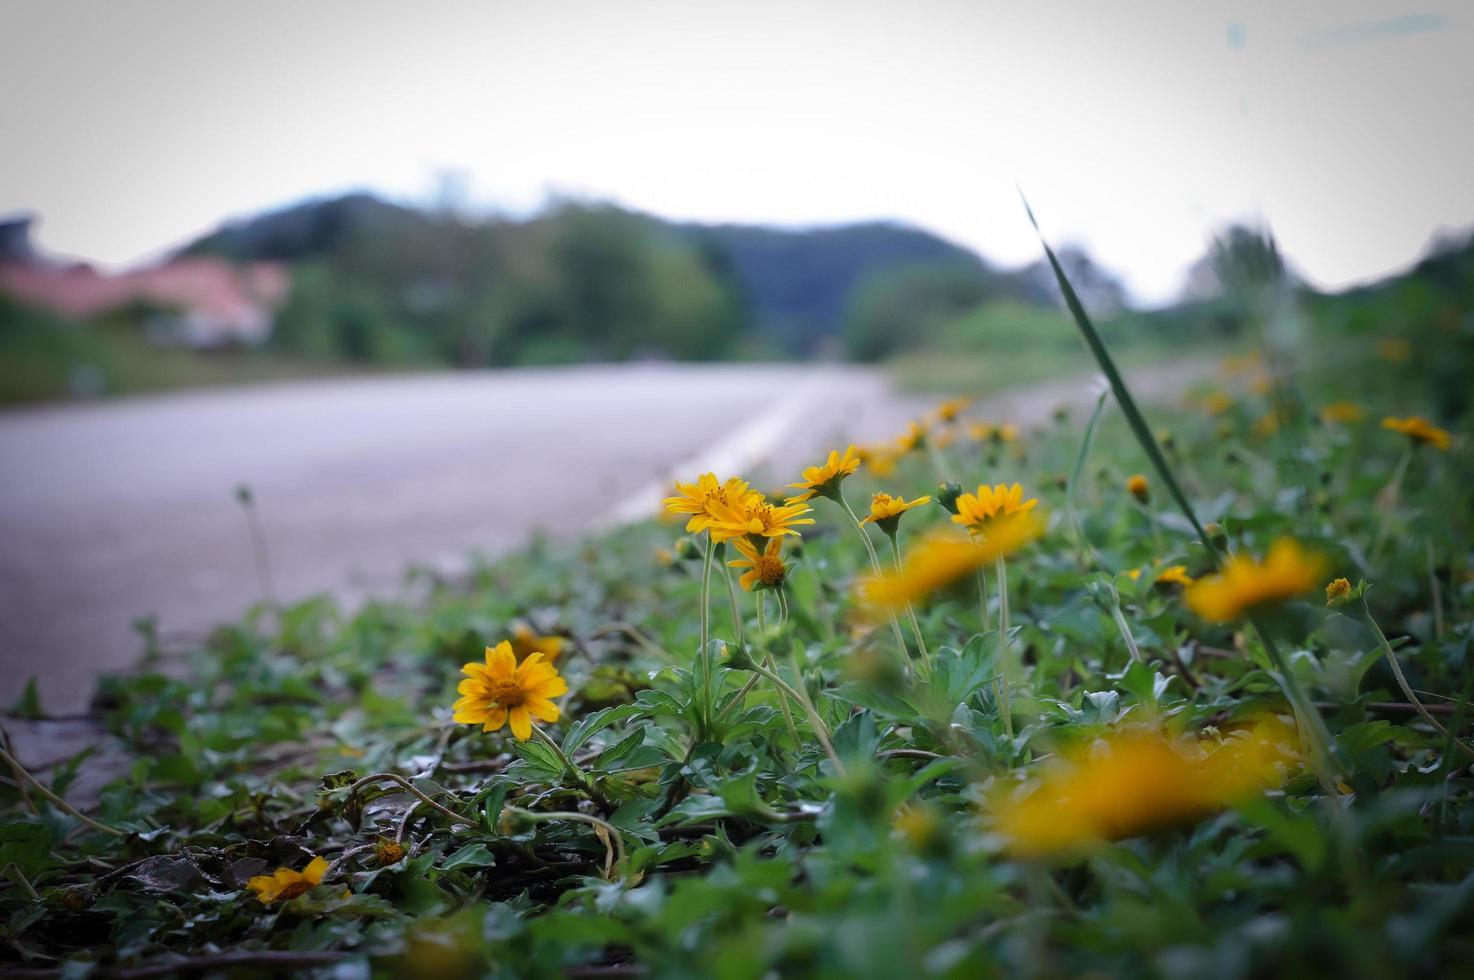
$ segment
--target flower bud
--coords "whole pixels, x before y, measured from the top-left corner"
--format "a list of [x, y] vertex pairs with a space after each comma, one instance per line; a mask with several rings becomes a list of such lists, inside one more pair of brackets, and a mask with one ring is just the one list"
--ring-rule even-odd
[[945, 482], [938, 485], [935, 491], [935, 496], [938, 503], [950, 513], [954, 515], [958, 513], [956, 502], [963, 491], [961, 485], [955, 482]]
[[1148, 503], [1150, 498], [1150, 487], [1147, 478], [1141, 474], [1134, 474], [1127, 478], [1126, 485], [1127, 489], [1136, 500], [1144, 505]]

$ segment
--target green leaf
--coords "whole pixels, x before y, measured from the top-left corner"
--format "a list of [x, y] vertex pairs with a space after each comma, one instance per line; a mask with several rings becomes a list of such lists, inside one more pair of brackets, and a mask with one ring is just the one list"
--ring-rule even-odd
[[49, 827], [36, 823], [19, 822], [0, 825], [0, 867], [13, 862], [29, 879], [54, 865], [50, 852], [54, 834]]
[[8, 712], [13, 717], [30, 720], [44, 720], [47, 716], [42, 706], [36, 680], [33, 675], [27, 682], [21, 695]]
[[571, 758], [591, 736], [604, 729], [623, 720], [641, 715], [647, 710], [639, 703], [632, 703], [603, 709], [585, 717], [570, 727], [562, 743], [563, 752]]
[[485, 844], [477, 842], [465, 845], [448, 857], [440, 866], [442, 870], [451, 870], [463, 867], [487, 867], [495, 864], [495, 859]]

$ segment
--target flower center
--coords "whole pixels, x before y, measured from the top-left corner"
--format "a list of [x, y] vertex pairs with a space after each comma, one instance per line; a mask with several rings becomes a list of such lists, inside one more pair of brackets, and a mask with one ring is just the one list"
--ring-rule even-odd
[[764, 555], [759, 555], [754, 564], [754, 567], [761, 582], [766, 585], [775, 586], [783, 582], [785, 575], [785, 568], [781, 559]]
[[295, 881], [283, 887], [278, 895], [278, 901], [286, 901], [301, 895], [308, 891], [313, 887], [310, 881], [305, 879]]
[[487, 695], [491, 700], [509, 708], [521, 705], [525, 699], [525, 694], [521, 686], [514, 680], [508, 680], [492, 682], [487, 685]]

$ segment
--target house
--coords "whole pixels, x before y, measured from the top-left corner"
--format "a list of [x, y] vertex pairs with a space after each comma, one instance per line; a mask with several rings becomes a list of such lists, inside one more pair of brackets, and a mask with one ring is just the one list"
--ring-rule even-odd
[[72, 320], [87, 321], [133, 306], [153, 311], [145, 324], [149, 337], [157, 343], [202, 348], [261, 344], [271, 335], [274, 311], [286, 300], [290, 287], [290, 274], [282, 264], [261, 262], [239, 265], [211, 256], [174, 257], [159, 264], [115, 274], [100, 271], [88, 264], [57, 261], [41, 256], [31, 244], [30, 229], [34, 219], [28, 216], [0, 222], [0, 291], [20, 302]]

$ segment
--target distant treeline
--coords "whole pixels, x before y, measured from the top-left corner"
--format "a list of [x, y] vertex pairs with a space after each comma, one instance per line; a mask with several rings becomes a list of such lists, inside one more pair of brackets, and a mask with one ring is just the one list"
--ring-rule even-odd
[[[308, 202], [227, 226], [184, 249], [241, 260], [280, 260], [293, 267], [292, 297], [278, 315], [271, 345], [286, 355], [369, 363], [439, 362], [470, 366], [662, 358], [700, 360], [828, 356], [875, 360], [910, 349], [935, 347], [957, 317], [995, 301], [1048, 308], [1055, 303], [1053, 280], [1040, 266], [1012, 272], [993, 269], [974, 253], [918, 229], [878, 222], [797, 231], [755, 226], [678, 224], [603, 204], [559, 203], [530, 219], [469, 219], [460, 214], [412, 209], [361, 194]], [[1122, 304], [1121, 286], [1077, 251], [1067, 252], [1074, 274], [1097, 303], [1113, 310]]]

